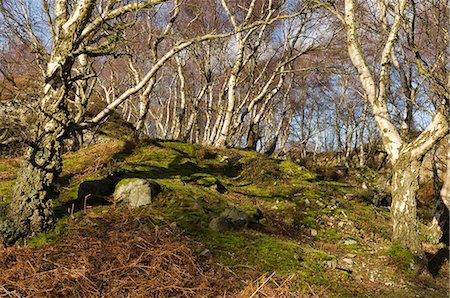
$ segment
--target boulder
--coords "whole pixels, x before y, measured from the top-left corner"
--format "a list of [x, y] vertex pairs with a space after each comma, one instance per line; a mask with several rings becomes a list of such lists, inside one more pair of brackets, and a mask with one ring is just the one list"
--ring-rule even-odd
[[132, 179], [124, 179], [119, 182], [116, 187], [114, 194], [115, 203], [119, 203], [123, 202], [127, 204], [132, 208], [134, 208], [151, 204], [153, 198], [155, 198], [161, 191], [161, 186], [153, 180], [145, 179], [138, 179], [134, 178]]
[[209, 228], [212, 230], [219, 232], [228, 231], [232, 229], [231, 225], [229, 223], [226, 218], [219, 216], [219, 217], [212, 219], [209, 225]]
[[247, 227], [250, 221], [249, 215], [243, 211], [240, 210], [233, 206], [233, 207], [227, 209], [222, 212], [219, 217], [215, 218], [211, 221], [209, 225], [210, 229], [221, 232], [221, 231], [225, 231]]

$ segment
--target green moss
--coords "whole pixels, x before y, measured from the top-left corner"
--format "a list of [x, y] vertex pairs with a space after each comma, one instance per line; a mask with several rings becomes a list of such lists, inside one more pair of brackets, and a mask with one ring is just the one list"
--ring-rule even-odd
[[331, 228], [320, 231], [319, 234], [320, 238], [324, 241], [332, 243], [336, 243], [338, 241], [342, 239], [342, 235], [334, 228]]
[[[326, 297], [364, 297], [372, 295], [345, 272], [328, 268], [326, 262], [337, 258], [332, 254], [342, 256], [349, 252], [368, 258], [367, 264], [374, 264], [373, 259], [379, 257], [380, 251], [375, 257], [369, 253], [378, 242], [366, 245], [365, 237], [390, 239], [389, 210], [372, 206], [353, 196], [343, 196], [352, 193], [357, 195], [358, 187], [352, 188], [353, 174], [348, 183], [332, 181], [319, 181], [315, 174], [292, 162], [269, 159], [253, 151], [245, 151], [234, 149], [213, 149], [177, 142], [151, 141], [145, 146], [135, 148], [114, 162], [116, 176], [124, 178], [117, 187], [140, 178], [152, 178], [163, 187], [163, 191], [153, 202], [150, 208], [137, 210], [139, 224], [151, 227], [158, 225], [167, 226], [174, 222], [181, 232], [202, 246], [200, 252], [207, 248], [212, 252], [215, 262], [228, 266], [239, 276], [249, 273], [251, 277], [267, 272], [276, 272], [275, 278], [282, 281], [291, 276], [293, 289], [312, 289]], [[53, 203], [59, 207], [61, 217], [55, 229], [32, 238], [27, 242], [34, 246], [61, 242], [67, 232], [67, 204], [62, 203], [76, 199], [78, 186], [81, 181], [100, 178], [106, 174], [97, 170], [97, 163], [103, 168], [120, 148], [111, 149], [104, 145], [64, 155], [66, 181], [60, 195]], [[261, 230], [243, 229], [238, 231], [217, 233], [208, 228], [209, 223], [231, 204], [253, 217], [258, 207], [265, 216]], [[414, 261], [410, 254], [393, 245], [386, 253], [391, 261], [382, 269], [405, 275]], [[103, 227], [106, 223], [101, 214], [111, 207], [95, 207], [88, 212], [99, 214], [85, 221], [77, 221], [77, 225]], [[228, 186], [228, 192], [222, 195], [209, 187], [218, 181]], [[376, 181], [378, 174], [368, 170], [356, 178]], [[14, 181], [8, 180], [0, 183], [0, 196], [8, 191]], [[333, 226], [319, 227], [319, 223], [328, 221], [323, 214], [332, 219]], [[358, 244], [345, 245], [342, 240], [353, 237]], [[304, 237], [312, 228], [319, 232], [316, 237]], [[342, 229], [337, 227], [340, 220], [346, 222]], [[372, 285], [379, 293], [383, 293], [377, 285]], [[397, 263], [398, 268], [388, 268]], [[4, 169], [0, 161], [0, 172]], [[409, 295], [396, 295], [403, 298]], [[362, 232], [355, 234], [355, 229]]]
[[324, 197], [325, 193], [316, 188], [308, 187], [309, 188], [305, 188], [299, 193], [298, 198], [300, 198], [304, 200], [306, 199], [310, 200], [310, 201], [319, 199]]
[[352, 186], [347, 183], [335, 181], [319, 181], [318, 184], [321, 185], [329, 186], [333, 186], [337, 188], [343, 188], [350, 187]]
[[270, 271], [275, 271], [281, 274], [288, 273], [300, 269], [303, 258], [303, 251], [300, 245], [289, 241], [285, 241], [269, 236], [265, 234], [252, 231], [243, 231], [238, 233], [227, 232], [223, 233], [210, 232], [206, 239], [202, 239], [208, 248], [216, 254], [219, 259], [224, 265], [232, 267], [244, 267], [255, 268], [263, 272]]
[[317, 228], [318, 227], [317, 220], [316, 221], [317, 214], [313, 211], [309, 211], [305, 214], [307, 215], [297, 215], [294, 219], [294, 224], [299, 227], [305, 226], [306, 227], [313, 228]]
[[130, 183], [141, 179], [142, 178], [125, 178], [127, 179], [122, 179], [117, 183], [115, 188], [117, 189], [122, 186], [126, 185]]
[[27, 240], [27, 245], [34, 247], [38, 247], [44, 245], [61, 243], [64, 239], [68, 232], [68, 224], [67, 226], [68, 217], [64, 217], [57, 220], [55, 227], [52, 230], [42, 233]]
[[170, 142], [165, 142], [161, 143], [163, 147], [173, 149], [181, 153], [187, 154], [189, 156], [194, 156], [195, 152], [199, 147], [200, 146], [191, 144], [175, 141], [168, 141]]
[[211, 186], [217, 183], [217, 178], [213, 177], [209, 176], [211, 177], [204, 177], [196, 181], [197, 184], [203, 186]]
[[317, 262], [318, 261], [328, 261], [336, 258], [336, 257], [322, 251], [313, 249], [310, 249], [306, 250], [306, 253], [309, 258], [309, 260]]
[[2, 197], [6, 199], [7, 200], [9, 200], [10, 196], [10, 192], [15, 182], [14, 180], [10, 181], [4, 181], [0, 182], [0, 197]]
[[413, 253], [409, 250], [405, 248], [398, 244], [394, 243], [386, 252], [386, 255], [391, 257], [394, 262], [399, 268], [404, 270], [411, 269], [414, 267], [415, 261], [415, 257]]
[[283, 161], [279, 163], [279, 167], [284, 174], [293, 177], [300, 178], [304, 180], [312, 180], [316, 178], [315, 175], [310, 172], [303, 167], [296, 164], [296, 163], [289, 161]]
[[263, 156], [259, 156], [255, 158], [243, 158], [241, 161], [243, 165], [243, 169], [240, 174], [241, 178], [247, 181], [251, 181], [259, 185], [266, 185], [271, 184], [283, 178], [283, 173], [278, 165], [276, 161], [267, 158]]

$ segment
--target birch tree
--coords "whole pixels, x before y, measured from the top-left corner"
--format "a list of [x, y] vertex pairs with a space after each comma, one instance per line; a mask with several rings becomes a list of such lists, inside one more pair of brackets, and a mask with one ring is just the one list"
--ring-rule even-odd
[[422, 158], [432, 147], [436, 143], [448, 133], [448, 121], [444, 106], [448, 104], [448, 99], [436, 108], [429, 124], [419, 135], [411, 140], [406, 139], [395, 125], [390, 114], [387, 101], [387, 89], [392, 80], [390, 76], [393, 55], [395, 46], [399, 39], [400, 31], [407, 18], [405, 11], [408, 1], [402, 0], [391, 3], [379, 2], [380, 7], [387, 10], [392, 7], [390, 18], [380, 12], [380, 19], [387, 24], [387, 31], [382, 46], [379, 60], [372, 68], [369, 63], [369, 58], [364, 51], [358, 33], [359, 25], [357, 21], [358, 6], [355, 0], [345, 0], [343, 15], [336, 9], [331, 9], [344, 24], [347, 36], [347, 43], [349, 56], [358, 73], [359, 79], [367, 99], [371, 106], [373, 115], [382, 137], [383, 146], [389, 157], [392, 167], [393, 174], [392, 179], [392, 198], [391, 213], [393, 224], [392, 239], [420, 256], [422, 252], [418, 234], [416, 214], [416, 193], [419, 187], [418, 178]]
[[47, 16], [48, 26], [53, 43], [49, 51], [37, 33], [33, 23], [33, 3], [25, 0], [15, 1], [2, 0], [0, 4], [0, 12], [9, 29], [20, 41], [34, 51], [40, 63], [44, 79], [40, 91], [38, 120], [40, 124], [36, 138], [30, 142], [31, 146], [18, 173], [6, 219], [0, 225], [0, 241], [6, 244], [13, 243], [19, 238], [33, 235], [46, 230], [52, 226], [54, 222], [52, 199], [56, 191], [55, 182], [61, 172], [63, 141], [69, 137], [74, 128], [69, 109], [70, 101], [74, 94], [75, 84], [79, 79], [73, 70], [78, 58], [86, 55], [90, 57], [101, 56], [111, 53], [117, 36], [110, 28], [131, 25], [137, 11], [151, 8], [166, 1], [158, 0], [136, 1], [108, 1], [82, 0], [75, 2], [67, 0], [55, 0], [51, 7], [47, 1], [43, 1], [43, 14]]
[[[179, 53], [194, 44], [217, 38], [227, 38], [239, 32], [252, 31], [260, 26], [271, 23], [279, 19], [248, 21], [235, 31], [203, 34], [176, 41], [155, 57], [151, 65], [138, 76], [131, 85], [122, 89], [121, 93], [107, 98], [108, 104], [96, 115], [90, 119], [85, 119], [82, 111], [96, 81], [89, 65], [92, 60], [102, 58], [102, 63], [127, 53], [116, 47], [123, 42], [124, 32], [139, 22], [145, 11], [156, 9], [165, 4], [167, 8], [174, 7], [163, 34], [169, 33], [172, 23], [176, 18], [178, 1], [171, 2], [162, 0], [135, 0], [131, 1], [101, 0], [54, 0], [51, 4], [46, 0], [41, 1], [42, 12], [35, 12], [36, 1], [22, 0], [18, 1], [2, 0], [0, 4], [0, 13], [8, 29], [23, 44], [28, 47], [35, 53], [40, 65], [43, 78], [39, 94], [38, 131], [35, 139], [30, 141], [30, 148], [18, 173], [6, 219], [0, 223], [0, 241], [8, 245], [21, 238], [37, 234], [50, 228], [54, 222], [52, 199], [57, 193], [55, 183], [62, 169], [62, 156], [63, 142], [77, 131], [98, 125], [104, 121], [125, 102], [134, 96], [139, 95], [142, 104], [138, 118], [144, 121], [148, 110], [149, 95], [155, 82], [155, 77], [161, 68]], [[52, 41], [50, 48], [43, 43], [43, 35], [36, 32], [35, 19], [43, 17], [47, 21], [48, 33]], [[111, 90], [106, 88], [109, 97]], [[80, 113], [73, 114], [77, 109]]]

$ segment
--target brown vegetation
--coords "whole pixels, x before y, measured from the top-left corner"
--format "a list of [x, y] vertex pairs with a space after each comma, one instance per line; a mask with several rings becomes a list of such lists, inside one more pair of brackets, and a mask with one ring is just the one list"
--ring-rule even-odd
[[134, 218], [126, 211], [120, 216], [110, 214], [100, 217], [91, 216], [76, 224], [71, 225], [71, 236], [61, 244], [53, 246], [36, 248], [22, 248], [10, 247], [1, 251], [0, 266], [0, 292], [1, 296], [18, 297], [28, 296], [33, 297], [58, 297], [62, 296], [73, 297], [97, 297], [102, 296], [117, 297], [204, 297], [223, 293], [223, 289], [232, 278], [229, 272], [212, 263], [210, 259], [196, 254], [193, 249], [199, 244], [186, 237], [176, 234], [166, 227], [149, 228], [139, 224], [138, 218]]

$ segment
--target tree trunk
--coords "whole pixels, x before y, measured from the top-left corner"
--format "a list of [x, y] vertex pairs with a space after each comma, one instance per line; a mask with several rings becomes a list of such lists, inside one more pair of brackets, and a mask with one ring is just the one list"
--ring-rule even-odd
[[66, 109], [62, 109], [58, 112], [54, 113], [50, 119], [46, 122], [45, 129], [38, 140], [29, 151], [26, 159], [22, 164], [17, 177], [16, 182], [12, 190], [12, 197], [11, 202], [7, 211], [7, 219], [0, 225], [0, 241], [4, 244], [12, 244], [21, 238], [32, 236], [47, 230], [53, 226], [54, 222], [54, 216], [52, 203], [52, 199], [56, 193], [55, 183], [62, 169], [62, 155], [63, 141], [67, 136], [67, 118]]
[[57, 63], [49, 63], [46, 83], [43, 87], [43, 95], [39, 102], [41, 108], [39, 116], [39, 133], [35, 141], [31, 145], [25, 160], [19, 169], [15, 184], [12, 190], [12, 198], [4, 221], [0, 223], [0, 242], [4, 244], [12, 244], [21, 238], [32, 236], [49, 229], [54, 223], [54, 216], [51, 199], [55, 196], [56, 190], [55, 183], [62, 170], [62, 152], [64, 140], [69, 137], [69, 113], [66, 100], [68, 89], [68, 84], [61, 75], [66, 73], [73, 63], [73, 59], [68, 61], [58, 56], [53, 58]]
[[258, 125], [253, 123], [251, 123], [247, 133], [247, 144], [246, 148], [252, 150], [256, 151], [257, 147], [257, 143], [259, 139], [258, 129]]
[[439, 187], [438, 182], [436, 161], [434, 159], [436, 151], [436, 146], [433, 153], [433, 169], [434, 183], [436, 195], [436, 205], [435, 214], [428, 232], [429, 232], [429, 238], [432, 243], [436, 244], [441, 242], [449, 246], [449, 219], [450, 197], [450, 137], [448, 137], [447, 160], [447, 169], [444, 175], [443, 185], [439, 192]]
[[392, 188], [392, 195], [391, 214], [393, 222], [393, 231], [392, 240], [409, 249], [414, 253], [418, 255], [422, 254], [421, 244], [418, 237], [416, 214], [417, 209], [416, 198], [416, 194], [419, 188], [419, 179], [420, 161], [412, 159], [409, 152], [402, 154], [394, 163], [393, 167]]

